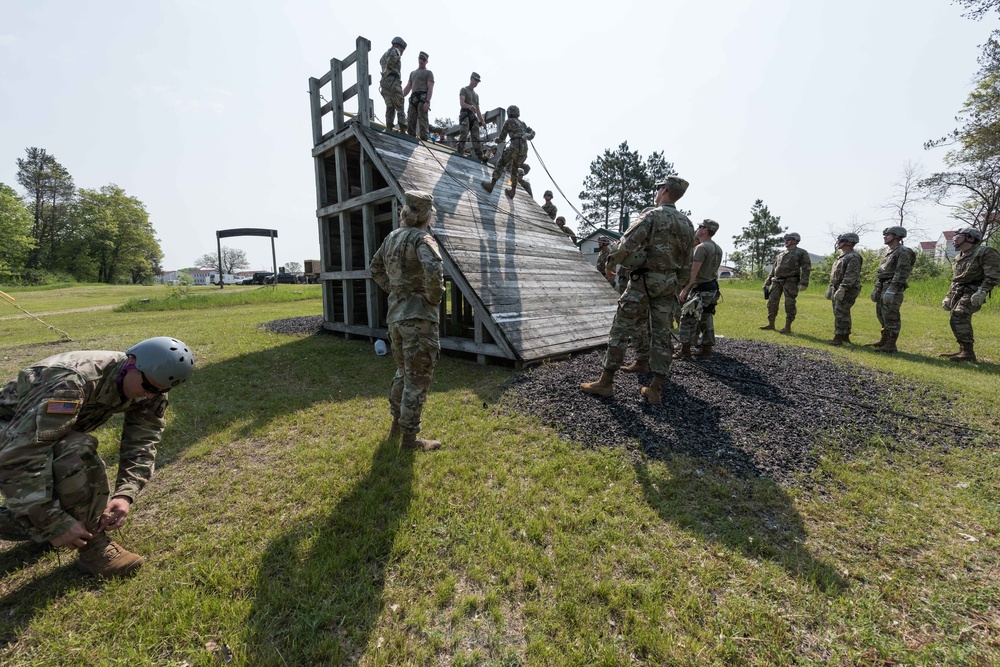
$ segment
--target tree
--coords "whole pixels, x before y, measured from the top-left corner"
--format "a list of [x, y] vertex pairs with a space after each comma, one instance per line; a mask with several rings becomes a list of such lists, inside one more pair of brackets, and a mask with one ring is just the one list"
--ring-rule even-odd
[[[237, 248], [230, 248], [222, 245], [222, 273], [231, 274], [237, 270], [248, 267], [249, 263], [245, 251]], [[195, 264], [200, 267], [209, 267], [218, 270], [220, 262], [218, 252], [205, 254], [195, 260]]]
[[[845, 233], [854, 233], [861, 237], [872, 231], [876, 228], [875, 222], [862, 219], [857, 212], [853, 212], [850, 221], [845, 225], [841, 225], [839, 229], [835, 229], [831, 223], [828, 227], [831, 237], [835, 240], [841, 235]], [[838, 253], [834, 252], [835, 256]]]
[[20, 185], [26, 190], [33, 217], [32, 235], [36, 244], [27, 261], [28, 268], [44, 267], [50, 270], [61, 268], [53, 265], [60, 254], [60, 246], [71, 233], [68, 211], [75, 194], [75, 186], [68, 172], [55, 158], [43, 149], [31, 147], [26, 149], [26, 158], [17, 160], [18, 171], [16, 177]]
[[291, 273], [298, 273], [302, 271], [302, 266], [299, 262], [295, 261], [291, 261], [284, 264], [286, 272]]
[[780, 226], [780, 217], [772, 215], [761, 199], [757, 199], [751, 208], [752, 218], [739, 235], [733, 236], [734, 244], [740, 254], [732, 253], [730, 259], [738, 263], [737, 268], [748, 273], [753, 272], [759, 280], [764, 277], [764, 269], [774, 261], [783, 240], [786, 229]]
[[128, 196], [123, 189], [113, 183], [98, 189], [80, 189], [78, 202], [74, 209], [74, 217], [79, 223], [76, 229], [79, 245], [89, 259], [96, 278], [99, 282], [118, 283], [129, 280], [140, 281], [153, 277], [163, 255], [143, 203], [135, 197]]
[[0, 183], [0, 250], [0, 273], [14, 272], [23, 269], [30, 252], [36, 246], [31, 234], [32, 224], [32, 216], [15, 190], [6, 184]]
[[629, 150], [628, 143], [624, 142], [613, 152], [608, 148], [590, 164], [590, 173], [583, 182], [584, 190], [579, 194], [585, 218], [578, 220], [580, 233], [585, 234], [599, 227], [611, 228], [613, 224], [623, 232], [632, 214], [654, 204], [655, 196], [653, 189], [655, 183], [667, 175], [675, 173], [673, 164], [665, 160], [662, 152], [655, 152], [644, 161], [638, 151]]

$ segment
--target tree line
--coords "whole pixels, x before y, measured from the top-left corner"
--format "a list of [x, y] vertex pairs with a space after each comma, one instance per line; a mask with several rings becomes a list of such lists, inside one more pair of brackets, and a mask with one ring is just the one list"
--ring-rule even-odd
[[22, 192], [7, 184], [0, 184], [0, 284], [34, 284], [65, 280], [116, 284], [149, 282], [160, 273], [163, 253], [143, 202], [113, 183], [97, 188], [77, 188], [70, 173], [53, 155], [42, 148], [30, 147], [25, 149], [25, 157], [17, 159], [16, 181]]

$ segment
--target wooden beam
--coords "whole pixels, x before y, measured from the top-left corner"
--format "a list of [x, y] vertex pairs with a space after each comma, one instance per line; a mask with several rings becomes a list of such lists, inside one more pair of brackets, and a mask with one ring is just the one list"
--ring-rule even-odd
[[[484, 343], [479, 343], [466, 339], [449, 337], [440, 339], [440, 344], [443, 349], [452, 350], [497, 358], [514, 359], [505, 355], [503, 350], [495, 345]], [[356, 325], [347, 325], [337, 322], [325, 321], [322, 326], [326, 330], [355, 335], [377, 338], [388, 339], [388, 329]]]
[[322, 113], [320, 109], [320, 84], [318, 79], [314, 78], [309, 78], [310, 109], [310, 113], [312, 125], [312, 131], [314, 146], [320, 143], [322, 135]]
[[333, 131], [338, 134], [344, 127], [343, 90], [343, 70], [341, 61], [335, 59], [331, 59], [331, 72], [333, 88], [333, 95], [332, 102], [336, 104], [333, 110]]
[[345, 211], [357, 209], [369, 204], [393, 198], [395, 195], [391, 187], [387, 187], [357, 196], [346, 200], [342, 200], [337, 203], [317, 209], [316, 216], [322, 218], [337, 215]]

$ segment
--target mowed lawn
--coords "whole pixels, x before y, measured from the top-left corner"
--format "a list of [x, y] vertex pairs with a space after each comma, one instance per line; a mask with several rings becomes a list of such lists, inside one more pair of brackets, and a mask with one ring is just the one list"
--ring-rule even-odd
[[[801, 296], [794, 336], [758, 331], [766, 316], [758, 285], [726, 284], [716, 323], [720, 335], [829, 349], [840, 360], [885, 370], [953, 396], [950, 417], [982, 431], [981, 444], [965, 448], [872, 438], [850, 459], [830, 453], [798, 484], [782, 487], [765, 478], [740, 478], [710, 461], [681, 456], [639, 461], [622, 446], [594, 449], [563, 439], [529, 415], [508, 413], [500, 400], [511, 370], [447, 357], [440, 362], [424, 415], [426, 433], [446, 443], [438, 453], [411, 453], [386, 439], [390, 418], [384, 394], [394, 369], [391, 358], [375, 356], [370, 342], [329, 335], [303, 337], [269, 333], [258, 326], [274, 319], [321, 314], [320, 298], [175, 311], [88, 311], [0, 320], [0, 376], [7, 379], [33, 360], [71, 349], [119, 349], [153, 335], [175, 335], [195, 349], [198, 365], [193, 379], [173, 394], [156, 474], [116, 539], [147, 558], [136, 577], [103, 583], [77, 575], [73, 554], [0, 541], [0, 665], [900, 665], [992, 665], [1000, 661], [1000, 502], [997, 383], [1000, 378], [1000, 316], [995, 299], [975, 319], [981, 364], [954, 364], [935, 355], [956, 349], [940, 302], [942, 282], [914, 289], [904, 305], [900, 355], [879, 355], [863, 347], [827, 348], [833, 319], [820, 284]], [[866, 290], [855, 308], [855, 340], [877, 340], [878, 325]], [[119, 421], [97, 432], [113, 478]], [[27, 310], [68, 310], [32, 302], [31, 292], [11, 292]], [[134, 297], [117, 294], [92, 299], [108, 305]], [[64, 343], [46, 324], [72, 336]], [[45, 296], [60, 305], [73, 297]]]

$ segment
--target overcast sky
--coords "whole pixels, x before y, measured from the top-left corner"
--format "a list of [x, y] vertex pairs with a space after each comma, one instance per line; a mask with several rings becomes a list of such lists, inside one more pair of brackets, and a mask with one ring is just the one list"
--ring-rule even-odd
[[[644, 156], [660, 150], [692, 184], [680, 206], [722, 224], [716, 239], [728, 253], [758, 197], [817, 255], [832, 251], [831, 231], [846, 231], [854, 220], [881, 220], [906, 161], [918, 162], [929, 172], [940, 169], [943, 150], [923, 151], [923, 142], [949, 132], [971, 86], [979, 50], [997, 21], [972, 22], [947, 0], [768, 0], [566, 2], [440, 3], [229, 0], [0, 0], [0, 181], [16, 187], [16, 161], [28, 146], [44, 147], [66, 167], [79, 187], [96, 188], [114, 182], [145, 203], [164, 252], [164, 269], [182, 268], [216, 247], [215, 230], [237, 227], [277, 228], [278, 263], [319, 257], [307, 81], [328, 71], [330, 58], [346, 58], [360, 35], [370, 39], [376, 115], [385, 117], [377, 86], [378, 59], [396, 34], [407, 40], [403, 72], [416, 68], [417, 52], [426, 50], [437, 82], [430, 116], [458, 118], [458, 93], [474, 68], [483, 78], [478, 90], [483, 110], [516, 103], [537, 134], [534, 144], [552, 175], [551, 181], [529, 151], [534, 193], [558, 186], [575, 205], [591, 160], [624, 141]], [[927, 207], [919, 212], [925, 235], [908, 238], [910, 246], [956, 226], [944, 207]], [[254, 268], [270, 267], [270, 244], [266, 238], [232, 238], [228, 244], [246, 250]], [[575, 219], [568, 201], [558, 195], [554, 201], [569, 221]], [[879, 247], [881, 236], [864, 236], [862, 246]]]

